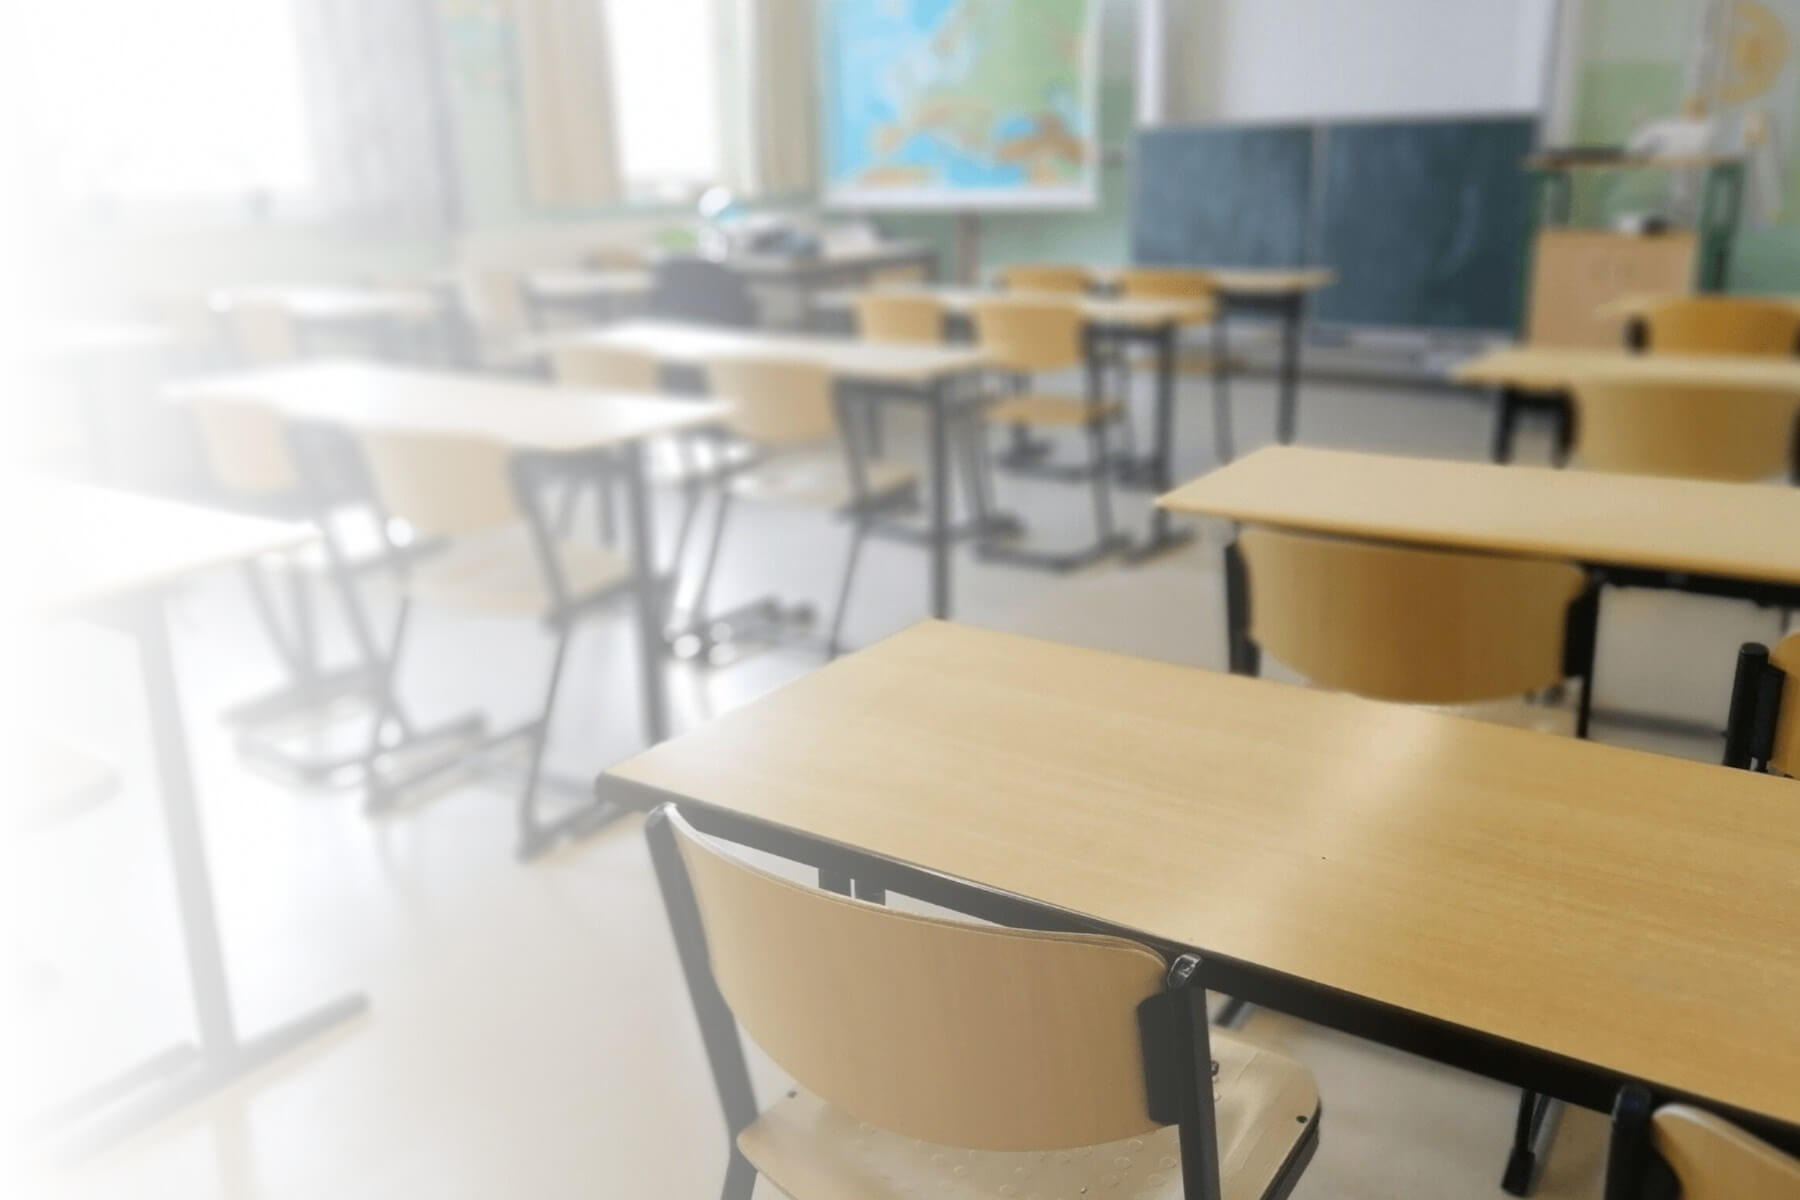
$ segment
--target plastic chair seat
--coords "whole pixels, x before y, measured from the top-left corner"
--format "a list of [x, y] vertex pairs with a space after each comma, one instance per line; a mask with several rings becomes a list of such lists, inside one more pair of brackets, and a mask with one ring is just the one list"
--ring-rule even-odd
[[[857, 497], [841, 450], [773, 457], [734, 474], [731, 485], [735, 495], [755, 502], [792, 505], [836, 511], [852, 507]], [[909, 465], [872, 459], [864, 464], [863, 471], [868, 500], [880, 500], [916, 486], [920, 473]]]
[[[520, 525], [463, 537], [415, 563], [407, 575], [406, 590], [413, 600], [449, 608], [504, 614], [545, 614], [551, 607], [551, 599], [530, 533]], [[629, 559], [601, 545], [563, 540], [555, 546], [570, 602], [623, 586], [633, 575]]]
[[[1178, 1130], [1173, 1126], [1109, 1144], [1054, 1151], [988, 1152], [937, 1146], [877, 1129], [807, 1093], [796, 1091], [767, 1110], [737, 1137], [739, 1148], [761, 1174], [793, 1200], [894, 1200], [921, 1195], [943, 1200], [990, 1200], [1087, 1196], [1179, 1200], [1182, 1194]], [[1304, 1066], [1225, 1030], [1210, 1032], [1212, 1055], [1220, 1068], [1213, 1084], [1224, 1200], [1262, 1200], [1315, 1135], [1319, 1103], [1315, 1082]]]
[[1023, 394], [1004, 398], [987, 407], [984, 412], [986, 419], [994, 422], [1039, 425], [1082, 426], [1116, 417], [1121, 412], [1121, 405], [1115, 401], [1105, 401], [1093, 406], [1080, 397], [1043, 394]]

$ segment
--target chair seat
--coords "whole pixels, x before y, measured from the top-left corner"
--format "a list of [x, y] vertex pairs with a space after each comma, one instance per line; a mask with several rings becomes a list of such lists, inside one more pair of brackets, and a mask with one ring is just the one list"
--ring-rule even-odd
[[[418, 561], [409, 571], [406, 586], [409, 595], [419, 602], [458, 609], [505, 614], [543, 614], [550, 608], [550, 597], [529, 531], [516, 525], [465, 537], [449, 542], [442, 550]], [[569, 600], [581, 599], [622, 586], [632, 577], [630, 560], [605, 547], [585, 542], [563, 541], [556, 545]]]
[[[773, 457], [734, 474], [731, 487], [737, 496], [758, 502], [837, 510], [850, 507], [856, 498], [843, 452], [835, 450]], [[920, 473], [907, 464], [873, 460], [864, 463], [864, 478], [869, 500], [882, 499], [916, 486]]]
[[1044, 394], [1025, 394], [1005, 397], [988, 406], [984, 411], [985, 418], [992, 422], [1050, 425], [1081, 426], [1096, 420], [1110, 420], [1122, 410], [1117, 401], [1105, 401], [1092, 407], [1082, 397]]
[[[1056, 1151], [984, 1152], [937, 1146], [876, 1129], [806, 1093], [794, 1092], [765, 1112], [737, 1137], [740, 1149], [761, 1174], [793, 1200], [894, 1200], [919, 1195], [944, 1200], [1000, 1200], [1007, 1197], [1137, 1197], [1179, 1200], [1182, 1194], [1178, 1132], [1174, 1127], [1103, 1145]], [[1212, 1055], [1219, 1065], [1214, 1090], [1224, 1200], [1262, 1200], [1315, 1135], [1319, 1102], [1315, 1083], [1304, 1066], [1229, 1032], [1215, 1029], [1211, 1034]]]

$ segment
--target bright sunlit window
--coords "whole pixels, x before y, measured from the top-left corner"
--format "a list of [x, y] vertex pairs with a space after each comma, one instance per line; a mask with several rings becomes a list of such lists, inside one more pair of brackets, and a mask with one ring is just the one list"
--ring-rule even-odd
[[290, 0], [59, 0], [32, 6], [28, 94], [41, 155], [59, 193], [79, 199], [174, 200], [291, 194], [307, 189], [313, 178], [298, 35]]
[[615, 91], [621, 168], [629, 194], [640, 199], [680, 200], [719, 180], [723, 164], [718, 82], [710, 49], [715, 44], [717, 5], [711, 0], [609, 0], [607, 6]]

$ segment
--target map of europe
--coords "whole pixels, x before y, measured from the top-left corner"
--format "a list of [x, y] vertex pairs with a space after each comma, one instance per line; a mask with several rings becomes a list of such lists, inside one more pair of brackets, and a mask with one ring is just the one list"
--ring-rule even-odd
[[839, 204], [877, 207], [1083, 204], [1093, 200], [1096, 157], [1095, 38], [1091, 0], [832, 0], [825, 8], [824, 154], [829, 199]]

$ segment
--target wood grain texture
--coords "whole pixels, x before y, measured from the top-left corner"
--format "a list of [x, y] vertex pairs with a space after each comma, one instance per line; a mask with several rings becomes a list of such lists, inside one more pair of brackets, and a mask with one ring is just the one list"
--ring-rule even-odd
[[1396, 456], [1293, 446], [1271, 446], [1246, 455], [1159, 498], [1158, 504], [1174, 512], [1229, 518], [1255, 524], [1424, 545], [1663, 570], [1688, 571], [1752, 581], [1800, 585], [1800, 547], [1792, 533], [1800, 527], [1800, 489]]
[[1656, 1150], [1670, 1164], [1681, 1184], [1681, 1200], [1793, 1200], [1800, 1195], [1800, 1162], [1714, 1115], [1687, 1105], [1666, 1105], [1652, 1116], [1652, 1137]]
[[702, 915], [714, 976], [733, 1013], [758, 1044], [806, 1089], [849, 1113], [893, 1133], [971, 1149], [1022, 1150], [1082, 1146], [1148, 1132], [1158, 1126], [1148, 1115], [1136, 1006], [1159, 991], [1168, 966], [1154, 951], [1125, 939], [1020, 931], [895, 911], [788, 881], [730, 856], [677, 820], [672, 821]]
[[651, 393], [594, 390], [466, 374], [348, 362], [322, 362], [230, 374], [170, 386], [166, 393], [174, 400], [189, 403], [225, 402], [266, 406], [288, 417], [333, 423], [353, 430], [484, 439], [516, 448], [567, 452], [639, 440], [717, 422], [730, 411], [729, 403]]
[[1451, 705], [1514, 696], [1561, 682], [1568, 607], [1585, 586], [1584, 572], [1567, 563], [1401, 547], [1252, 527], [1237, 539], [1249, 574], [1250, 636], [1266, 651], [1318, 684], [1377, 699]]
[[884, 641], [611, 769], [609, 775], [1009, 892], [1713, 1100], [1800, 1122], [1800, 871], [1792, 782], [1343, 695], [1118, 656], [931, 622]]

